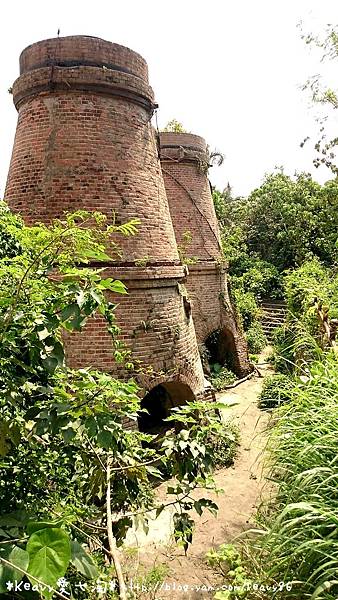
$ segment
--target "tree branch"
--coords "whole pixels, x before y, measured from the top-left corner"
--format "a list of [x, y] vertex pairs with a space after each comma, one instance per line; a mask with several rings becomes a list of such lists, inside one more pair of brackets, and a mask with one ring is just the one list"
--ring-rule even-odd
[[118, 551], [116, 545], [116, 540], [113, 534], [112, 525], [111, 497], [111, 486], [110, 482], [111, 474], [110, 462], [110, 458], [108, 457], [106, 470], [107, 474], [106, 508], [107, 514], [107, 530], [109, 546], [119, 585], [119, 596], [121, 600], [127, 600], [126, 587], [123, 574]]

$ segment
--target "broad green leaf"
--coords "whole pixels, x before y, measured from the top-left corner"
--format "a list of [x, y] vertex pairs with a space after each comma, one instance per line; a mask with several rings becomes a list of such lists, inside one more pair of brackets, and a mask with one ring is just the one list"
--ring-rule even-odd
[[49, 356], [42, 360], [43, 365], [49, 373], [54, 373], [55, 370], [58, 365], [58, 360], [55, 358], [51, 356]]
[[218, 508], [218, 506], [212, 501], [209, 499], [203, 498], [194, 502], [194, 507], [196, 511], [199, 515], [200, 517], [202, 514], [204, 509], [206, 508], [215, 516], [217, 516]]
[[9, 436], [9, 428], [8, 424], [4, 421], [0, 421], [0, 456], [4, 457], [5, 456], [7, 455], [11, 447], [7, 440], [8, 440]]
[[80, 313], [80, 311], [79, 307], [77, 303], [73, 303], [68, 305], [61, 311], [61, 319], [62, 321], [66, 321], [71, 317], [78, 317]]
[[0, 537], [2, 537], [6, 539], [10, 539], [8, 538], [10, 537], [4, 529], [0, 528]]
[[62, 345], [60, 342], [56, 342], [50, 356], [56, 359], [59, 366], [62, 366], [64, 362], [64, 350]]
[[2, 514], [0, 517], [0, 526], [5, 527], [22, 527], [26, 525], [28, 517], [28, 513], [24, 511], [18, 511], [11, 513]]
[[71, 540], [71, 562], [77, 570], [85, 576], [92, 579], [96, 578], [98, 575], [98, 571], [96, 566], [90, 555], [85, 551], [80, 543], [76, 540]]
[[94, 259], [98, 261], [112, 261], [111, 257], [103, 252], [98, 250], [96, 251], [89, 249], [87, 249], [83, 251], [83, 256], [87, 257], [88, 258]]
[[27, 534], [30, 536], [34, 533], [40, 530], [48, 528], [60, 528], [63, 522], [62, 519], [57, 519], [59, 520], [47, 522], [30, 521], [27, 525]]
[[14, 423], [10, 425], [9, 430], [9, 436], [11, 440], [12, 443], [16, 446], [20, 443], [21, 439], [21, 432], [19, 426]]
[[[33, 585], [34, 583], [34, 577], [40, 580], [47, 586], [55, 588], [59, 578], [64, 576], [71, 558], [71, 549], [68, 535], [61, 528], [45, 528], [32, 534], [28, 541], [26, 549], [29, 554], [28, 574], [33, 577], [28, 577]], [[54, 594], [46, 589], [42, 594], [45, 598], [50, 599]]]
[[146, 465], [146, 471], [151, 475], [157, 478], [162, 479], [163, 479], [163, 476], [159, 469], [155, 467], [150, 465]]
[[61, 432], [62, 435], [65, 443], [69, 443], [76, 435], [76, 431], [71, 427], [66, 428], [68, 429], [62, 429]]
[[102, 430], [97, 436], [97, 443], [100, 447], [108, 449], [110, 448], [113, 440], [113, 437], [111, 432], [106, 430]]
[[118, 280], [114, 280], [110, 278], [106, 278], [108, 279], [103, 279], [100, 283], [100, 287], [102, 287], [116, 293], [122, 294], [126, 294], [128, 293], [125, 284]]
[[[15, 568], [15, 566], [25, 571], [27, 571], [29, 560], [29, 553], [17, 546], [10, 545], [0, 549], [0, 593], [4, 593], [8, 591], [6, 586], [6, 582], [10, 582], [21, 581], [23, 574]], [[8, 562], [12, 563], [13, 567], [6, 565], [1, 562], [1, 557], [5, 558]]]

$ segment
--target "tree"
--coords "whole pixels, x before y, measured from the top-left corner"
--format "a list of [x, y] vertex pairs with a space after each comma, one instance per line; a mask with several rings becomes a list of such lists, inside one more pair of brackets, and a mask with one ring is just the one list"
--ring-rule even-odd
[[187, 133], [182, 124], [174, 118], [175, 119], [170, 120], [163, 129], [162, 131], [164, 132], [183, 133]]
[[[323, 77], [318, 73], [308, 79], [302, 89], [310, 91], [312, 101], [319, 110], [317, 120], [319, 128], [318, 135], [318, 139], [315, 141], [314, 148], [316, 154], [313, 161], [316, 168], [323, 165], [329, 168], [336, 177], [338, 174], [338, 170], [336, 154], [336, 148], [338, 144], [338, 137], [327, 129], [332, 124], [335, 131], [336, 129], [336, 111], [338, 108], [338, 89], [333, 86], [323, 81]], [[337, 26], [328, 25], [325, 31], [320, 35], [316, 35], [302, 32], [302, 37], [307, 45], [318, 50], [321, 56], [321, 62], [326, 63], [337, 62], [338, 56], [338, 31]], [[311, 137], [307, 137], [301, 144], [302, 147]]]
[[[92, 259], [103, 262], [109, 259], [105, 250], [107, 245], [118, 253], [114, 238], [116, 234], [132, 235], [136, 233], [137, 222], [107, 226], [105, 217], [99, 213], [77, 212], [47, 226], [26, 227], [19, 217], [13, 216], [3, 204], [0, 213], [0, 381], [0, 594], [5, 594], [7, 582], [22, 581], [35, 587], [39, 598], [67, 597], [55, 589], [66, 575], [71, 584], [78, 573], [89, 579], [117, 577], [120, 597], [126, 598], [125, 584], [119, 560], [118, 547], [136, 518], [143, 520], [146, 525], [150, 510], [162, 511], [165, 505], [156, 501], [149, 481], [170, 475], [174, 479], [168, 491], [172, 499], [167, 501], [178, 508], [175, 518], [175, 537], [186, 549], [191, 540], [193, 521], [189, 513], [193, 508], [200, 514], [206, 508], [214, 512], [217, 506], [208, 499], [195, 500], [190, 496], [194, 487], [212, 487], [213, 449], [210, 439], [218, 438], [230, 445], [224, 427], [216, 415], [217, 406], [194, 402], [172, 412], [171, 421], [176, 424], [176, 431], [157, 437], [124, 427], [126, 420], [136, 421], [140, 410], [139, 390], [134, 380], [118, 381], [109, 374], [88, 369], [72, 370], [65, 366], [62, 331], [81, 331], [89, 317], [98, 311], [105, 319], [112, 338], [112, 353], [132, 371], [128, 349], [121, 346], [116, 337], [119, 332], [114, 313], [115, 306], [105, 293], [124, 294], [127, 288], [119, 281], [104, 277], [103, 272], [82, 266]], [[84, 597], [95, 598], [94, 592]]]
[[261, 187], [256, 190], [249, 196], [247, 204], [247, 216], [245, 222], [246, 238], [249, 252], [256, 252], [261, 259], [269, 261], [281, 271], [285, 269], [299, 265], [307, 259], [313, 256], [317, 256], [324, 262], [328, 264], [334, 263], [336, 259], [336, 250], [335, 243], [338, 236], [338, 181], [331, 181], [322, 186], [312, 180], [311, 176], [306, 174], [297, 175], [295, 180], [281, 172], [268, 176]]

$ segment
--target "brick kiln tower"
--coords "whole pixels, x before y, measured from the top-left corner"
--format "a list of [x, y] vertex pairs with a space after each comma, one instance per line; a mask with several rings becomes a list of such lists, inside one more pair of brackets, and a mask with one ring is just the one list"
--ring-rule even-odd
[[[119, 223], [138, 216], [141, 222], [138, 235], [130, 239], [122, 239], [123, 261], [110, 263], [106, 276], [123, 279], [129, 291], [128, 296], [118, 298], [117, 320], [122, 329], [124, 342], [132, 349], [132, 357], [153, 368], [153, 375], [140, 375], [139, 381], [145, 393], [144, 404], [153, 410], [150, 420], [139, 424], [145, 428], [160, 420], [169, 405], [205, 395], [203, 373], [189, 304], [184, 296], [185, 271], [179, 258], [161, 171], [156, 142], [150, 120], [155, 106], [153, 92], [148, 82], [148, 68], [143, 58], [128, 48], [93, 37], [73, 36], [42, 41], [25, 48], [20, 57], [20, 76], [13, 85], [14, 103], [19, 113], [18, 123], [6, 189], [5, 198], [13, 210], [20, 212], [29, 223], [40, 221], [47, 223], [65, 212], [79, 209], [98, 210], [111, 217], [114, 210]], [[95, 317], [88, 325], [84, 334], [72, 334], [66, 344], [69, 365], [75, 367], [91, 365], [117, 374], [112, 352], [111, 340], [100, 317]]]
[[207, 174], [209, 158], [205, 140], [199, 136], [186, 133], [173, 133], [165, 132], [160, 134], [161, 161], [164, 180], [177, 243], [189, 260], [196, 260], [195, 264], [189, 264], [189, 273], [186, 285], [193, 304], [193, 316], [198, 341], [203, 355], [203, 348], [207, 349], [212, 362], [229, 363], [241, 377], [253, 370], [248, 360], [247, 343], [238, 328], [235, 315], [229, 296], [226, 275], [226, 268], [222, 261], [219, 229]]

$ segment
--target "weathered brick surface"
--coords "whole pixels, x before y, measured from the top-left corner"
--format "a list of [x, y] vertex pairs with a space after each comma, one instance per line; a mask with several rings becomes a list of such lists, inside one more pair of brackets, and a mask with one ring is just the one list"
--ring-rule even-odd
[[[132, 352], [132, 359], [140, 362], [145, 372], [138, 377], [139, 382], [146, 390], [165, 381], [180, 381], [189, 385], [194, 392], [201, 392], [205, 387], [192, 317], [185, 313], [183, 296], [178, 281], [184, 282], [179, 277], [178, 268], [182, 278], [183, 267], [178, 267], [175, 277], [158, 277], [138, 279], [131, 266], [124, 274], [124, 280], [128, 289], [128, 296], [111, 295], [111, 301], [119, 303], [116, 313], [117, 321], [122, 331], [120, 338]], [[74, 333], [68, 336], [67, 349], [68, 363], [75, 367], [90, 365], [122, 375], [127, 375], [114, 361], [112, 353], [112, 342], [102, 318], [98, 316], [88, 324], [83, 333]], [[115, 269], [108, 269], [107, 276], [121, 278], [122, 273]]]
[[198, 342], [203, 344], [211, 333], [217, 330], [223, 331], [228, 339], [228, 346], [233, 356], [233, 364], [237, 374], [241, 376], [247, 375], [252, 369], [248, 359], [248, 351], [246, 341], [237, 324], [236, 316], [228, 292], [226, 271], [217, 264], [198, 263], [190, 266], [186, 284], [187, 290], [192, 301], [194, 323]]
[[[216, 330], [222, 330], [227, 337], [234, 356], [234, 365], [239, 375], [246, 375], [252, 368], [248, 360], [247, 344], [237, 325], [236, 316], [229, 297], [225, 268], [222, 264], [222, 258], [219, 229], [206, 170], [208, 163], [207, 149], [204, 139], [196, 135], [181, 133], [160, 133], [160, 153], [164, 180], [177, 243], [183, 248], [187, 258], [197, 260], [196, 264], [190, 265], [186, 286], [192, 301], [194, 323], [199, 344], [204, 344], [209, 335]], [[187, 246], [184, 239], [186, 231], [191, 234], [191, 243]]]
[[[122, 237], [118, 240], [123, 250], [122, 262], [111, 265], [105, 275], [123, 279], [128, 286], [128, 295], [112, 298], [118, 302], [117, 320], [121, 327], [121, 337], [132, 350], [132, 359], [139, 360], [144, 367], [150, 366], [149, 374], [140, 374], [139, 381], [146, 390], [166, 380], [188, 384], [195, 395], [204, 394], [204, 379], [193, 322], [185, 303], [179, 283], [184, 283], [185, 273], [180, 263], [160, 166], [154, 133], [150, 123], [153, 107], [153, 93], [148, 83], [147, 65], [139, 55], [128, 49], [96, 38], [77, 36], [43, 41], [26, 48], [20, 58], [21, 75], [13, 85], [14, 102], [19, 112], [18, 123], [5, 196], [12, 209], [21, 213], [29, 223], [40, 221], [47, 223], [67, 211], [79, 209], [98, 210], [112, 218], [113, 210], [119, 223], [137, 217], [141, 222], [138, 235], [128, 239]], [[110, 371], [122, 377], [127, 375], [113, 360], [111, 340], [103, 320], [98, 316], [88, 322], [84, 332], [66, 336], [67, 363], [75, 367], [91, 366]], [[135, 266], [137, 259], [148, 265], [142, 268]]]
[[184, 242], [184, 233], [190, 231], [192, 235], [192, 240], [186, 251], [187, 258], [197, 258], [201, 260], [219, 260], [221, 254], [219, 229], [210, 190], [210, 185], [205, 170], [208, 164], [208, 158], [204, 139], [192, 134], [176, 133], [160, 133], [160, 140], [161, 147], [160, 152], [163, 175], [172, 219], [174, 227], [177, 244], [181, 246]]
[[52, 38], [35, 43], [25, 48], [20, 56], [20, 74], [37, 69], [43, 66], [51, 66], [55, 65], [70, 66], [73, 64], [83, 64], [95, 66], [105, 66], [116, 70], [122, 69], [135, 75], [146, 82], [148, 81], [148, 69], [146, 61], [136, 52], [128, 48], [96, 37], [88, 36], [68, 36], [66, 37]]

